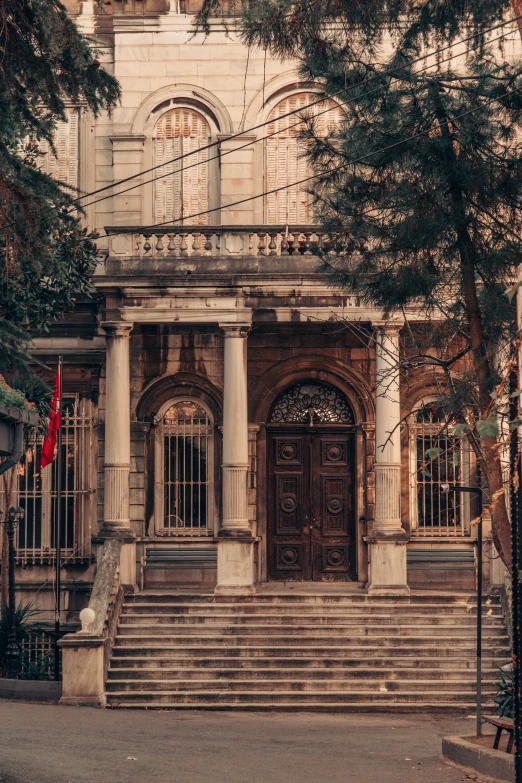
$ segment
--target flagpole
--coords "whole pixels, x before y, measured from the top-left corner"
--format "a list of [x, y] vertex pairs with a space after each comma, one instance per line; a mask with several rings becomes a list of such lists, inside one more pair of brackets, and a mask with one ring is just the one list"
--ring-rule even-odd
[[59, 378], [59, 412], [57, 440], [56, 473], [56, 502], [55, 525], [55, 544], [56, 550], [55, 573], [55, 590], [56, 594], [55, 605], [56, 609], [55, 620], [55, 634], [54, 667], [55, 680], [60, 680], [60, 649], [58, 645], [60, 633], [61, 591], [60, 565], [61, 561], [61, 516], [62, 482], [62, 412], [63, 358], [60, 354], [58, 362]]

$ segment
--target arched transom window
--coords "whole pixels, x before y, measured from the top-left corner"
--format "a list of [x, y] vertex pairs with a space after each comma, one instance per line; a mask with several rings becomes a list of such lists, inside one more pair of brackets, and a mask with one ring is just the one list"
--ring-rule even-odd
[[354, 424], [354, 418], [352, 409], [347, 399], [339, 390], [327, 383], [312, 381], [305, 381], [296, 384], [287, 389], [279, 395], [274, 404], [269, 423], [319, 424], [324, 423]]
[[196, 225], [208, 225], [208, 215], [199, 214], [209, 208], [209, 177], [208, 150], [199, 150], [210, 142], [210, 126], [202, 114], [189, 107], [176, 107], [163, 114], [155, 125], [153, 137], [154, 153], [154, 166], [160, 166], [154, 186], [154, 223], [167, 223], [171, 221], [187, 222]]
[[466, 441], [456, 437], [454, 424], [448, 414], [435, 403], [426, 402], [412, 413], [410, 428], [410, 442], [412, 489], [412, 527], [415, 535], [444, 536], [469, 535], [470, 501], [467, 496], [447, 490], [443, 485], [470, 484], [470, 453]]
[[[269, 116], [270, 123], [267, 128], [266, 155], [266, 191], [270, 191], [307, 178], [313, 173], [305, 156], [305, 147], [299, 136], [303, 129], [303, 124], [298, 124], [299, 114], [284, 116], [289, 113], [300, 109], [304, 110], [319, 99], [316, 93], [304, 92], [287, 97], [274, 107]], [[310, 185], [305, 183], [266, 196], [266, 220], [268, 224], [289, 225], [309, 224], [314, 222], [310, 196], [307, 191]], [[332, 134], [340, 122], [342, 111], [338, 105], [332, 101], [324, 101], [307, 110], [317, 117], [315, 126], [317, 134], [326, 137]]]
[[198, 401], [187, 399], [175, 401], [164, 413], [159, 426], [156, 458], [157, 479], [156, 514], [160, 522], [156, 526], [158, 532], [164, 535], [206, 535], [212, 533], [213, 485], [213, 424], [210, 414]]

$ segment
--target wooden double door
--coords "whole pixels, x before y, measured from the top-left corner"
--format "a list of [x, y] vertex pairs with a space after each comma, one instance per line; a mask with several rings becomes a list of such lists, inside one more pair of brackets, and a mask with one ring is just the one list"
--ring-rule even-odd
[[355, 433], [348, 429], [324, 427], [290, 427], [269, 429], [268, 434], [268, 467], [269, 487], [268, 510], [268, 566], [270, 579], [290, 581], [347, 581], [356, 579], [355, 498]]

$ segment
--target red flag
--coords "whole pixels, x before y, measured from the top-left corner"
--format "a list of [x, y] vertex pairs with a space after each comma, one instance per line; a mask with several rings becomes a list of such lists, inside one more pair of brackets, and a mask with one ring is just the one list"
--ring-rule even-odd
[[42, 468], [52, 463], [55, 458], [55, 451], [58, 431], [61, 425], [60, 372], [59, 368], [56, 373], [54, 390], [49, 415], [49, 421], [48, 430], [43, 442], [40, 463]]

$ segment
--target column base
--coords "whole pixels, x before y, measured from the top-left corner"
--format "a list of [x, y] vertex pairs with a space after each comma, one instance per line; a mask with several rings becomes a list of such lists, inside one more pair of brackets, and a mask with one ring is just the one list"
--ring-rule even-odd
[[405, 531], [398, 531], [397, 534], [387, 534], [383, 536], [372, 536], [366, 540], [370, 548], [370, 575], [368, 589], [368, 594], [376, 596], [410, 596], [410, 589], [407, 583], [406, 538]]
[[104, 523], [103, 527], [100, 530], [95, 538], [102, 539], [114, 538], [122, 540], [129, 543], [136, 540], [136, 534], [131, 526], [121, 527], [116, 527], [108, 526]]
[[235, 595], [250, 594], [255, 592], [256, 573], [255, 560], [255, 549], [258, 540], [252, 536], [250, 530], [248, 537], [240, 534], [236, 536], [228, 535], [218, 537], [217, 574], [217, 584], [214, 592], [219, 595]]

